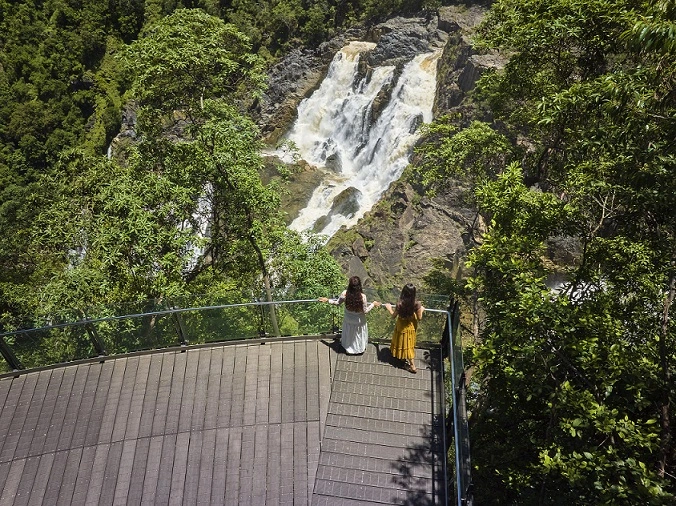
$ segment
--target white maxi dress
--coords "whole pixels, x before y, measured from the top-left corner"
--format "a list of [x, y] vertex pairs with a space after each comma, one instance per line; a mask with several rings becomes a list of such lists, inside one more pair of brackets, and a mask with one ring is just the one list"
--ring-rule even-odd
[[[341, 343], [347, 354], [360, 354], [365, 351], [368, 341], [368, 327], [366, 318], [366, 314], [374, 307], [374, 302], [368, 304], [366, 295], [362, 293], [363, 308], [363, 312], [355, 312], [345, 309], [342, 327], [341, 339]], [[329, 303], [336, 305], [342, 304], [345, 300], [346, 292], [343, 292], [338, 299], [330, 299]]]

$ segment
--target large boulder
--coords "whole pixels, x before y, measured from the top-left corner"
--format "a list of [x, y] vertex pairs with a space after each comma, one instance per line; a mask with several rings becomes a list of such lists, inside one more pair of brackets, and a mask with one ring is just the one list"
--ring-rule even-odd
[[421, 286], [426, 275], [435, 263], [441, 261], [451, 269], [457, 266], [470, 244], [470, 236], [467, 232], [476, 226], [476, 212], [467, 206], [463, 197], [465, 189], [456, 187], [435, 198], [421, 197], [419, 190], [403, 179], [388, 190], [378, 205], [350, 230], [342, 229], [332, 237], [327, 246], [347, 274], [365, 270], [368, 276], [361, 275], [366, 285], [388, 288], [397, 288], [410, 281]]

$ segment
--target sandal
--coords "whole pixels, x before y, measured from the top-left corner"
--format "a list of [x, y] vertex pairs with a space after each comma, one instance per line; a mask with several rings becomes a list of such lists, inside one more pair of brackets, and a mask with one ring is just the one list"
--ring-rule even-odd
[[412, 373], [415, 374], [417, 373], [417, 370], [415, 366], [412, 362], [407, 361], [405, 367], [405, 368], [407, 371]]

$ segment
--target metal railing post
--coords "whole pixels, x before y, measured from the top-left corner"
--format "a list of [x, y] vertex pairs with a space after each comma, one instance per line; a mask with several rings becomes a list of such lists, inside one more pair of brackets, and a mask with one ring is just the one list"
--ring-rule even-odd
[[[187, 335], [180, 313], [174, 312], [172, 316], [179, 339], [179, 344], [183, 347], [188, 345]], [[171, 309], [179, 309], [174, 307]]]
[[89, 323], [85, 325], [86, 331], [98, 355], [99, 356], [103, 356], [108, 355], [99, 337], [93, 324]]
[[[7, 344], [4, 338], [0, 337], [0, 353], [13, 371], [25, 369], [20, 361], [15, 355], [12, 350]], [[0, 327], [0, 333], [3, 331]]]

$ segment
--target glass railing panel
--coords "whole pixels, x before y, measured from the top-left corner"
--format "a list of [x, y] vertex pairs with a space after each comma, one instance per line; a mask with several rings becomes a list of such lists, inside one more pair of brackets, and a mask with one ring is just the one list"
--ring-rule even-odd
[[423, 318], [419, 324], [417, 334], [417, 343], [439, 344], [441, 340], [441, 336], [445, 325], [447, 314], [446, 312], [439, 312], [425, 311], [423, 314]]
[[127, 318], [113, 318], [93, 323], [98, 337], [102, 343], [107, 355], [110, 355], [178, 346], [180, 342], [175, 320], [172, 314], [142, 314]]
[[182, 311], [176, 314], [182, 325], [187, 339], [188, 344], [202, 344], [206, 343], [255, 338], [260, 336], [263, 328], [261, 310], [260, 306], [252, 305], [237, 305], [228, 307], [203, 308], [198, 310]]
[[290, 301], [262, 306], [266, 332], [274, 337], [274, 330], [272, 322], [273, 310], [281, 336], [292, 336], [315, 335], [336, 332], [342, 320], [342, 310], [334, 306], [321, 303], [315, 299], [296, 302]]
[[12, 370], [8, 363], [3, 359], [0, 356], [0, 374], [3, 374], [11, 372]]
[[[91, 307], [86, 310], [65, 311], [43, 322], [48, 327], [5, 334], [7, 345], [26, 369], [94, 357], [102, 353], [110, 355], [178, 346], [182, 344], [198, 344], [264, 337], [316, 335], [335, 333], [341, 330], [344, 307], [320, 303], [312, 290], [297, 290], [275, 294], [277, 302], [233, 302], [243, 296], [239, 293], [216, 300], [212, 297], [191, 296], [180, 299], [136, 302], [122, 305]], [[418, 343], [439, 343], [445, 321], [447, 297], [420, 294], [421, 302], [431, 311], [426, 311], [418, 328]], [[372, 309], [367, 316], [370, 339], [387, 342], [391, 339], [395, 322], [384, 307]], [[377, 292], [366, 289], [368, 300], [395, 303], [398, 292]], [[0, 373], [11, 372], [10, 367], [3, 359], [0, 363]], [[463, 370], [460, 362], [455, 369], [459, 372]], [[282, 299], [285, 294], [294, 299]], [[326, 294], [334, 298], [339, 294]], [[273, 315], [277, 325], [273, 325]]]
[[6, 336], [4, 339], [24, 368], [34, 368], [88, 358], [95, 357], [97, 353], [89, 336], [85, 325], [70, 325], [68, 326], [29, 330]]

